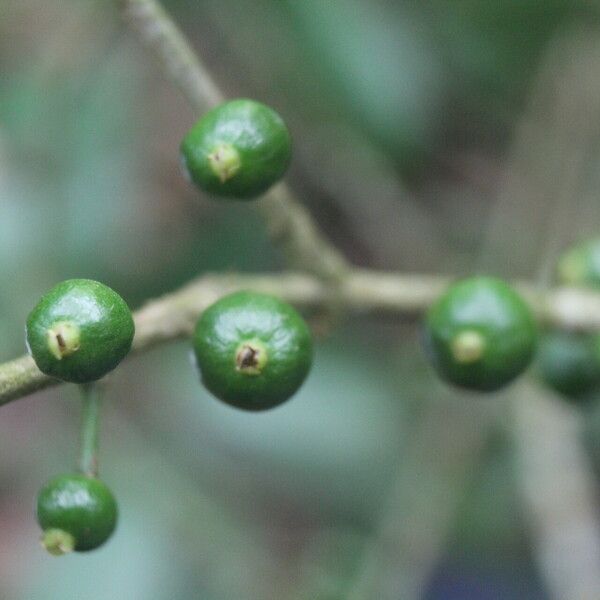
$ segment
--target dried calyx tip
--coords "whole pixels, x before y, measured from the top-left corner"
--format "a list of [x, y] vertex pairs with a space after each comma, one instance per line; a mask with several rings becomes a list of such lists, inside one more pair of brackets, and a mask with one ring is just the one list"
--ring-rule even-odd
[[221, 143], [216, 146], [208, 156], [209, 163], [212, 170], [222, 183], [224, 183], [236, 174], [241, 165], [240, 157], [238, 152], [231, 144]]
[[60, 529], [49, 529], [43, 532], [41, 540], [41, 544], [52, 556], [61, 556], [74, 551], [75, 545], [75, 538], [69, 533]]
[[460, 363], [467, 364], [475, 362], [482, 358], [485, 350], [485, 340], [481, 333], [473, 330], [465, 330], [460, 333], [452, 340], [451, 347], [452, 353], [455, 360]]
[[79, 349], [80, 343], [80, 328], [75, 324], [68, 321], [62, 321], [54, 324], [47, 332], [47, 342], [49, 350], [54, 357], [59, 360], [73, 353]]
[[267, 351], [264, 345], [257, 340], [250, 340], [239, 345], [236, 351], [235, 361], [237, 370], [247, 375], [259, 375], [264, 368], [267, 362]]

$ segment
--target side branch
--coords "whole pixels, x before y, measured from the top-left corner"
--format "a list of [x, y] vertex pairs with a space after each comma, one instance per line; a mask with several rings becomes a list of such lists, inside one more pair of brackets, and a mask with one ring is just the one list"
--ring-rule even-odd
[[[170, 81], [179, 88], [194, 110], [199, 113], [220, 103], [226, 98], [212, 78], [208, 70], [195, 53], [186, 37], [157, 0], [119, 0], [125, 20], [155, 56], [160, 66]], [[274, 243], [281, 248], [289, 264], [296, 269], [305, 270], [326, 279], [338, 281], [347, 268], [346, 260], [321, 233], [308, 212], [296, 198], [285, 184], [279, 184], [255, 204], [266, 222], [268, 231]]]
[[162, 70], [173, 84], [178, 87], [195, 111], [201, 112], [222, 102], [226, 99], [205, 67], [199, 60], [184, 35], [159, 3], [152, 0], [120, 0], [120, 2], [125, 20], [148, 48], [152, 50]]
[[29, 355], [26, 355], [0, 365], [0, 405], [25, 396], [59, 382], [48, 377], [39, 371], [33, 360]]
[[[132, 352], [141, 352], [154, 346], [190, 335], [201, 312], [220, 297], [237, 290], [248, 289], [275, 295], [301, 308], [318, 309], [328, 307], [334, 298], [350, 311], [377, 315], [397, 315], [411, 319], [418, 318], [443, 291], [451, 279], [445, 276], [388, 273], [355, 269], [342, 279], [339, 288], [334, 289], [320, 278], [306, 274], [286, 273], [279, 275], [208, 275], [193, 281], [175, 292], [149, 302], [134, 314], [136, 329]], [[562, 328], [600, 331], [600, 294], [587, 291], [567, 288], [553, 290], [543, 295], [536, 294], [530, 286], [523, 283], [517, 285], [534, 309], [540, 321]], [[4, 404], [60, 382], [42, 374], [28, 355], [0, 365], [0, 405]]]

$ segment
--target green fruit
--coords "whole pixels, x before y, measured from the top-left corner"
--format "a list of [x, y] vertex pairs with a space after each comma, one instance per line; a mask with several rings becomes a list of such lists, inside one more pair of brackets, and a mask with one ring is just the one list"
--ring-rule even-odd
[[537, 354], [537, 369], [541, 378], [548, 386], [561, 394], [566, 398], [580, 404], [584, 404], [591, 400], [594, 394], [600, 391], [600, 339], [598, 335], [572, 332], [553, 331], [547, 333], [542, 337]]
[[312, 359], [312, 342], [310, 332], [304, 320], [291, 306], [272, 296], [250, 292], [239, 292], [224, 297], [204, 311], [197, 323], [193, 341], [195, 354], [204, 386], [218, 398], [231, 405], [250, 411], [264, 410], [278, 405], [290, 398], [300, 387], [310, 370]]
[[424, 339], [427, 354], [438, 374], [447, 381], [461, 387], [481, 391], [492, 391], [500, 388], [510, 382], [527, 368], [531, 361], [536, 347], [537, 333], [536, 323], [528, 306], [516, 292], [504, 281], [489, 277], [474, 277], [454, 283], [430, 308], [425, 318]]
[[51, 554], [62, 554], [74, 550], [79, 552], [93, 550], [107, 541], [116, 527], [118, 512], [116, 501], [110, 490], [101, 480], [78, 474], [63, 474], [52, 479], [40, 490], [37, 500], [37, 520], [43, 531], [42, 543]]
[[279, 115], [266, 105], [248, 99], [238, 99], [223, 104], [211, 110], [194, 125], [183, 139], [181, 146], [182, 164], [190, 178], [198, 187], [214, 195], [242, 199], [250, 199], [263, 193], [283, 176], [289, 164], [291, 156], [291, 140], [287, 127]]
[[81, 383], [97, 380], [116, 367], [130, 350], [134, 333], [134, 325], [131, 313], [125, 301], [110, 288], [96, 281], [83, 279], [73, 279], [61, 282], [44, 295], [28, 317], [26, 331], [28, 348], [39, 369], [46, 374], [67, 381]]
[[[546, 334], [542, 339], [538, 359], [538, 371], [541, 378], [546, 384], [567, 399], [580, 405], [587, 404], [600, 392], [600, 335], [572, 332], [561, 332], [555, 331]], [[559, 259], [557, 266], [557, 278], [559, 284], [590, 288], [600, 291], [600, 238], [584, 241], [568, 249]]]
[[567, 285], [589, 287], [593, 289], [600, 289], [600, 238], [585, 241], [567, 250], [560, 258], [557, 265], [557, 277], [560, 284]]

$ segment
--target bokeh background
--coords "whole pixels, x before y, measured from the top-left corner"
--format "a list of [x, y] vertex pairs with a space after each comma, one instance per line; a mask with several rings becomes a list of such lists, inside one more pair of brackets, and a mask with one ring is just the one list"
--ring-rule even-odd
[[[541, 389], [532, 377], [489, 399], [448, 390], [433, 377], [420, 352], [418, 323], [377, 317], [345, 318], [318, 345], [314, 370], [302, 391], [289, 403], [267, 414], [245, 414], [219, 404], [202, 389], [190, 361], [189, 343], [176, 343], [130, 359], [112, 375], [105, 405], [101, 442], [101, 474], [119, 498], [121, 517], [116, 537], [96, 553], [53, 559], [40, 549], [33, 508], [36, 491], [48, 477], [73, 468], [77, 453], [79, 402], [74, 385], [46, 391], [0, 409], [0, 599], [5, 600], [343, 600], [547, 600], [559, 598], [561, 581], [597, 582], [596, 472], [600, 466], [600, 410], [575, 411]], [[595, 2], [570, 0], [426, 0], [239, 0], [235, 2], [169, 0], [165, 3], [228, 95], [252, 97], [272, 105], [284, 116], [293, 134], [295, 153], [288, 181], [334, 243], [358, 266], [426, 273], [491, 273], [551, 284], [551, 264], [561, 248], [600, 229], [600, 8]], [[0, 0], [0, 361], [24, 353], [24, 319], [41, 294], [61, 278], [94, 277], [117, 289], [134, 308], [200, 274], [217, 271], [274, 271], [284, 266], [251, 205], [215, 203], [187, 185], [178, 168], [178, 143], [196, 117], [121, 20], [116, 3], [96, 0]], [[545, 509], [556, 529], [548, 533]]]

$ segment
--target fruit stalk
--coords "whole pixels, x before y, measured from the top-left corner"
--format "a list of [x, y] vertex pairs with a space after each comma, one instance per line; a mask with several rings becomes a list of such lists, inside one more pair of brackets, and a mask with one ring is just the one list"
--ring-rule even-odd
[[81, 385], [82, 407], [81, 430], [79, 465], [79, 469], [81, 473], [89, 477], [98, 477], [98, 447], [100, 414], [101, 392], [101, 388], [99, 384], [95, 383]]

